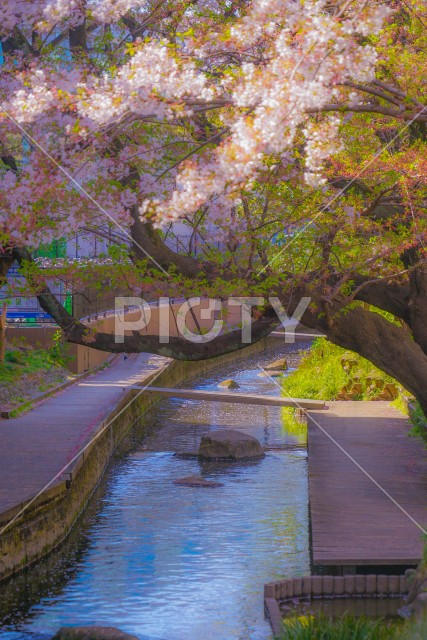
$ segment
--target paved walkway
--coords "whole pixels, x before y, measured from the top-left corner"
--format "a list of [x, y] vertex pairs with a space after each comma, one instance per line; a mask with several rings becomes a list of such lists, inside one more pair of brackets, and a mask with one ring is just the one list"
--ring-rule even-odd
[[166, 364], [167, 359], [151, 354], [131, 355], [126, 361], [121, 356], [109, 367], [75, 384], [52, 397], [45, 400], [29, 412], [17, 418], [9, 419], [0, 419], [0, 513], [30, 498], [43, 488], [60, 470], [90, 439], [97, 426], [113, 409], [126, 392], [127, 387], [143, 383], [147, 376]]
[[422, 532], [316, 425], [314, 420], [329, 434], [423, 527], [427, 528], [427, 452], [422, 440], [408, 435], [410, 425], [405, 417], [386, 402], [329, 402], [329, 411], [309, 412], [309, 481], [313, 561], [315, 565], [383, 565], [416, 564], [422, 557]]

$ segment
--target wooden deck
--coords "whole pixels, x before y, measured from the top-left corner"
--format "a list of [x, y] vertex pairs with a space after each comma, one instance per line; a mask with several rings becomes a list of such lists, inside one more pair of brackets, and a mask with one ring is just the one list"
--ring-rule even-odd
[[423, 528], [427, 528], [427, 452], [421, 439], [408, 436], [409, 425], [407, 420], [387, 402], [330, 402], [328, 412], [309, 412], [308, 444], [309, 488], [313, 564], [326, 566], [389, 565], [416, 565], [422, 556], [422, 531], [345, 454], [322, 430], [323, 429], [356, 460], [371, 477]]

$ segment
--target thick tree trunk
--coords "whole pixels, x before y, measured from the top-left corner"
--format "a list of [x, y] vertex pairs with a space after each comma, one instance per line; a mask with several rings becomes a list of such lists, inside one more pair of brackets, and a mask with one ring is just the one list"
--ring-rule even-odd
[[[7, 306], [6, 302], [3, 302], [1, 311], [0, 320], [0, 364], [4, 362], [6, 345], [6, 316]], [[0, 287], [4, 284], [7, 274], [11, 266], [15, 259], [10, 255], [4, 255], [0, 257]]]
[[[249, 344], [242, 342], [242, 333], [240, 329], [222, 334], [210, 342], [195, 343], [184, 338], [171, 336], [168, 344], [161, 343], [159, 337], [155, 335], [143, 335], [136, 331], [131, 336], [125, 336], [124, 343], [116, 342], [114, 334], [99, 332], [92, 335], [89, 327], [83, 324], [75, 318], [64, 308], [46, 284], [45, 289], [37, 296], [39, 303], [44, 310], [51, 315], [64, 332], [64, 337], [68, 342], [85, 345], [95, 349], [117, 353], [132, 353], [147, 352], [162, 355], [180, 360], [193, 361], [208, 359], [244, 348]], [[252, 322], [252, 341], [255, 342], [266, 336], [280, 323], [274, 311], [270, 310], [262, 319]], [[14, 249], [13, 253], [20, 264], [32, 260], [30, 253], [25, 249]]]
[[15, 259], [11, 255], [7, 254], [5, 255], [0, 255], [0, 287], [2, 287], [5, 281], [7, 274]]
[[410, 293], [408, 305], [409, 317], [409, 323], [411, 327], [415, 341], [419, 344], [423, 351], [427, 354], [427, 269], [424, 267], [420, 267], [411, 272], [410, 277]]
[[162, 240], [150, 224], [144, 223], [140, 220], [138, 209], [135, 205], [131, 210], [131, 214], [134, 222], [131, 227], [131, 234], [134, 241], [132, 248], [132, 254], [139, 260], [148, 260], [150, 268], [156, 265], [167, 271], [171, 266], [185, 276], [193, 278], [199, 275], [201, 271], [201, 265], [194, 257], [177, 254], [164, 244]]

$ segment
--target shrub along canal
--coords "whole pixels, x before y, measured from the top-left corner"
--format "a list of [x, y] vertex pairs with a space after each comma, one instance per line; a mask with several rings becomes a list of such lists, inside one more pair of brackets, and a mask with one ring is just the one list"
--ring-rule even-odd
[[[145, 640], [265, 640], [272, 635], [263, 610], [263, 586], [266, 582], [309, 573], [307, 458], [300, 434], [288, 427], [282, 408], [182, 400], [162, 400], [142, 418], [150, 427], [150, 435], [141, 441], [135, 431], [131, 453], [117, 455], [83, 516], [65, 543], [48, 557], [0, 586], [0, 637], [8, 640], [50, 638], [61, 626], [98, 624], [116, 626]], [[268, 377], [260, 377], [259, 367], [285, 354], [291, 367], [297, 366], [300, 351], [310, 345], [300, 342], [239, 362], [192, 381], [192, 387], [215, 390], [223, 378], [234, 378], [243, 393], [279, 394], [279, 389]], [[201, 434], [220, 428], [234, 428], [254, 436], [268, 449], [266, 457], [258, 461], [201, 463], [182, 454], [197, 450]], [[216, 488], [194, 488], [172, 484], [174, 480], [194, 474], [222, 483]]]

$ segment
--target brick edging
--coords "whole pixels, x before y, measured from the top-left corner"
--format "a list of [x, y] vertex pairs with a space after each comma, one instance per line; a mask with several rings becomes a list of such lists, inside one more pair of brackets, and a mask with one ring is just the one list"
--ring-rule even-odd
[[264, 585], [264, 601], [266, 613], [270, 620], [274, 635], [280, 635], [282, 631], [282, 617], [279, 604], [297, 599], [306, 600], [321, 598], [379, 597], [397, 597], [407, 595], [409, 586], [405, 575], [383, 575], [371, 574], [369, 575], [324, 576], [318, 575], [301, 577], [270, 583]]

